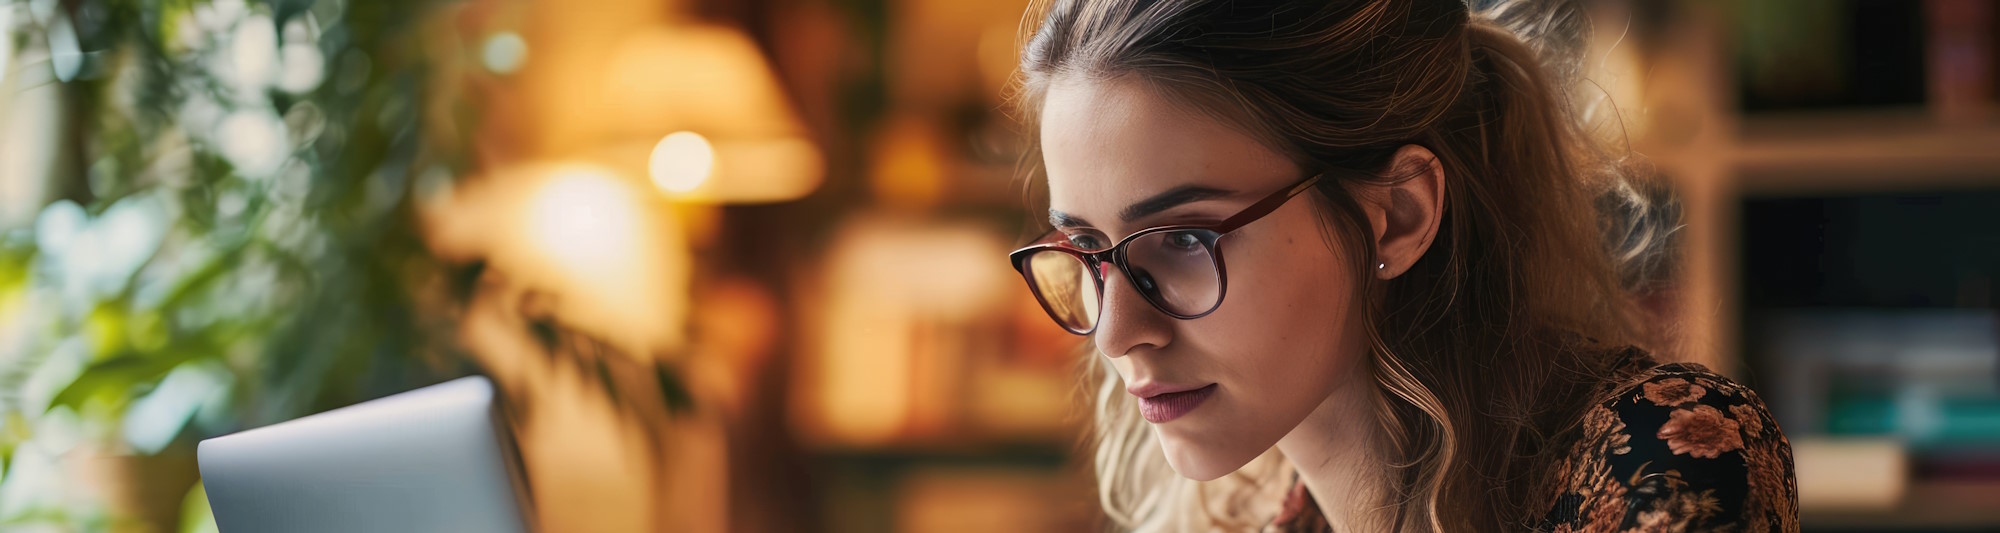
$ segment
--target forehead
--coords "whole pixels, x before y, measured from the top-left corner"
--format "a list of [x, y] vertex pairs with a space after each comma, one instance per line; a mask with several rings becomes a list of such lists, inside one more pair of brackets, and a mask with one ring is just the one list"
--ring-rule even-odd
[[1128, 204], [1181, 185], [1200, 185], [1239, 192], [1230, 199], [1245, 203], [1244, 194], [1261, 195], [1289, 184], [1300, 170], [1287, 157], [1237, 129], [1179, 103], [1137, 81], [1126, 79], [1099, 80], [1070, 78], [1054, 81], [1046, 94], [1040, 118], [1042, 149], [1049, 184], [1050, 208], [1092, 221], [1101, 229], [1116, 222], [1117, 212]]

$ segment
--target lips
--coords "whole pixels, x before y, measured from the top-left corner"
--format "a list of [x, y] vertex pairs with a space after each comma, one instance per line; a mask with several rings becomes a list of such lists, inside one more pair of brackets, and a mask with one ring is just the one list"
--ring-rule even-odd
[[1141, 415], [1148, 421], [1155, 424], [1162, 424], [1178, 418], [1197, 408], [1217, 390], [1217, 384], [1209, 384], [1198, 388], [1174, 391], [1167, 387], [1157, 387], [1151, 386], [1139, 387], [1129, 391], [1139, 397]]

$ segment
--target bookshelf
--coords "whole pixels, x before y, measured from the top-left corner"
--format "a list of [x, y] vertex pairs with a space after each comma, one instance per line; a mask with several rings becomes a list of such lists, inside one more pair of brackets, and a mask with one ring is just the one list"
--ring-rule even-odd
[[[2000, 114], [1994, 113], [1999, 2], [1945, 0], [1893, 3], [1852, 0], [1787, 6], [1831, 10], [1916, 9], [1897, 20], [1916, 20], [1922, 62], [1929, 69], [1922, 101], [1848, 106], [1821, 103], [1790, 109], [1770, 109], [1769, 102], [1745, 102], [1744, 46], [1768, 44], [1749, 12], [1759, 9], [1720, 3], [1677, 3], [1670, 23], [1653, 27], [1642, 87], [1639, 109], [1623, 110], [1647, 124], [1632, 142], [1677, 189], [1683, 199], [1682, 344], [1670, 350], [1680, 359], [1701, 362], [1757, 386], [1778, 411], [1785, 408], [1768, 387], [1793, 368], [1761, 347], [1761, 313], [1747, 297], [1751, 285], [1769, 282], [1746, 275], [1746, 205], [1759, 199], [1796, 198], [1946, 197], [1967, 192], [2000, 191]], [[1935, 468], [1919, 466], [1923, 445], [1911, 444], [1904, 452], [1912, 473], [1897, 498], [1869, 505], [1815, 504], [1828, 473], [1801, 469], [1802, 521], [1806, 531], [1856, 531], [1992, 530], [2000, 527], [2000, 476], [1990, 466], [1970, 467], [1972, 474], [1936, 475]], [[1944, 61], [1932, 56], [1949, 46], [1961, 53], [1969, 46], [1984, 59]], [[1992, 311], [1995, 301], [1963, 298], [1951, 306], [1972, 312]], [[1787, 425], [1795, 442], [1842, 438]], [[1973, 236], [2000, 234], [2000, 214], [1993, 226], [1956, 228]], [[1973, 452], [1989, 458], [2000, 457], [2000, 441]], [[1851, 38], [1861, 29], [1826, 32]], [[1787, 21], [1827, 19], [1800, 15]], [[1878, 33], [1866, 39], [1895, 39]], [[1875, 310], [1893, 314], [1896, 305]]]

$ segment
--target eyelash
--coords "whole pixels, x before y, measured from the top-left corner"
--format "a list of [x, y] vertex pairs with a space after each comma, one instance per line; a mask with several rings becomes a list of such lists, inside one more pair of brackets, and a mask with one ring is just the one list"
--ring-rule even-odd
[[[1064, 240], [1071, 245], [1088, 250], [1100, 249], [1109, 246], [1109, 242], [1101, 242], [1107, 239], [1099, 235], [1093, 230], [1080, 230], [1085, 233], [1066, 233]], [[1171, 222], [1167, 224], [1190, 225], [1211, 225], [1219, 223], [1219, 221], [1200, 218], [1181, 222]], [[1079, 239], [1092, 239], [1101, 240], [1094, 246], [1087, 246], [1076, 241]]]
[[1101, 242], [1091, 245], [1087, 245], [1078, 241], [1081, 239], [1098, 240], [1097, 236], [1089, 234], [1068, 234], [1066, 239], [1071, 245], [1088, 250], [1093, 250], [1101, 248], [1104, 246]]

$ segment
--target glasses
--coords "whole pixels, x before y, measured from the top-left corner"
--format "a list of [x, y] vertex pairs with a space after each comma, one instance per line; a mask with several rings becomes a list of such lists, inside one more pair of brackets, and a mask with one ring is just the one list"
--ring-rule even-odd
[[[1083, 250], [1066, 241], [1037, 243], [1011, 252], [1010, 259], [1048, 315], [1066, 330], [1077, 335], [1089, 335], [1096, 327], [1101, 311], [1106, 264], [1115, 265], [1149, 303], [1162, 312], [1177, 319], [1188, 320], [1205, 316], [1219, 307], [1226, 289], [1225, 270], [1219, 240], [1228, 234], [1267, 215], [1319, 181], [1323, 174], [1316, 174], [1256, 202], [1216, 225], [1177, 225], [1153, 227], [1130, 234], [1111, 247], [1100, 250]], [[1053, 231], [1041, 241], [1063, 234]]]

